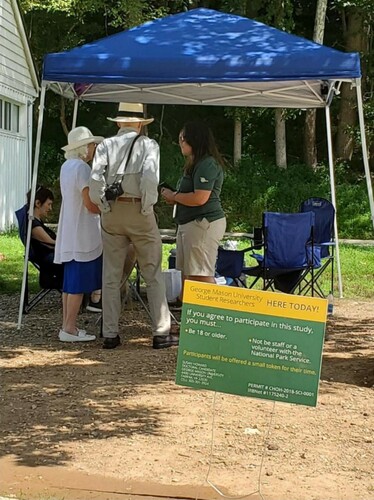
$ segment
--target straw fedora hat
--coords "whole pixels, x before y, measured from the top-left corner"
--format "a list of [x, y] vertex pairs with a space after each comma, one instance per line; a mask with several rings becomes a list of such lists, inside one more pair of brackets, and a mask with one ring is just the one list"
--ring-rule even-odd
[[152, 118], [144, 118], [144, 108], [143, 104], [137, 103], [120, 103], [117, 116], [113, 118], [108, 117], [107, 119], [114, 122], [127, 123], [142, 123], [142, 125], [146, 125], [151, 123], [155, 120]]
[[103, 141], [105, 137], [99, 136], [94, 136], [88, 128], [83, 126], [79, 126], [71, 130], [68, 135], [68, 144], [60, 149], [66, 151], [70, 151], [91, 143], [95, 143], [97, 144]]

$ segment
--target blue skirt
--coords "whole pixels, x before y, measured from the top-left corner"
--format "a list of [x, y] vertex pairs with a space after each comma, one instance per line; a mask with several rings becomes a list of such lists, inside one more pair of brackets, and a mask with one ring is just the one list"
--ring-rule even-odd
[[102, 255], [95, 260], [87, 262], [78, 262], [74, 260], [64, 263], [64, 271], [63, 292], [71, 294], [91, 293], [93, 291], [101, 289], [102, 285]]

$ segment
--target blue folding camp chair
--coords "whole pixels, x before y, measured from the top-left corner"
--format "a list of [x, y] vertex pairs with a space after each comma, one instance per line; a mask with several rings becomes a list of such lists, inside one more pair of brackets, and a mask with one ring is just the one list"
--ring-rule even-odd
[[[41, 289], [29, 302], [28, 277], [28, 272], [26, 276], [25, 301], [24, 299], [23, 313], [27, 313], [41, 301], [47, 294], [53, 290], [62, 291], [63, 277], [63, 266], [61, 265], [45, 262], [39, 258], [30, 242], [29, 257], [28, 261], [39, 271], [39, 284]], [[17, 219], [19, 232], [19, 236], [24, 246], [26, 247], [27, 230], [28, 222], [28, 205], [26, 204], [15, 212]]]
[[263, 254], [252, 254], [256, 259], [259, 265], [252, 267], [244, 267], [242, 271], [246, 275], [255, 278], [247, 287], [253, 288], [259, 280], [262, 280], [263, 290], [277, 290], [288, 293], [294, 293], [305, 276], [309, 273], [311, 277], [311, 292], [314, 293], [313, 282], [314, 267], [318, 265], [319, 259], [314, 250], [313, 242], [314, 212], [298, 213], [292, 213], [264, 212], [263, 217]]
[[[314, 290], [320, 297], [325, 298], [331, 292], [333, 292], [334, 276], [334, 251], [335, 247], [334, 234], [334, 229], [335, 209], [331, 202], [323, 198], [317, 197], [312, 197], [302, 202], [300, 206], [300, 212], [313, 212], [315, 216], [314, 233], [314, 243], [315, 251], [320, 253], [321, 261], [321, 265], [314, 271], [313, 282]], [[304, 280], [300, 283], [300, 294], [308, 294], [311, 286], [311, 276], [307, 275]], [[330, 276], [327, 281], [322, 278], [323, 273], [330, 271]]]

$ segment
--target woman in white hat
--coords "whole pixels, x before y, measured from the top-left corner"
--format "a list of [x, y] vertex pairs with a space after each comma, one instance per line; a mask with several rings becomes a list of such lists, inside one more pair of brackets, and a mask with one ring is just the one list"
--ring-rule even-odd
[[60, 185], [62, 196], [62, 201], [59, 219], [55, 251], [55, 263], [64, 263], [63, 304], [63, 321], [62, 328], [59, 333], [59, 339], [64, 342], [78, 342], [95, 340], [95, 335], [88, 335], [85, 330], [80, 330], [76, 324], [77, 318], [84, 294], [92, 292], [101, 288], [102, 258], [102, 247], [99, 209], [89, 198], [89, 182], [91, 170], [87, 162], [91, 161], [95, 152], [96, 145], [102, 141], [104, 137], [94, 136], [88, 128], [82, 126], [72, 129], [68, 135], [68, 144], [62, 148], [65, 152], [66, 161], [62, 165], [60, 175]]

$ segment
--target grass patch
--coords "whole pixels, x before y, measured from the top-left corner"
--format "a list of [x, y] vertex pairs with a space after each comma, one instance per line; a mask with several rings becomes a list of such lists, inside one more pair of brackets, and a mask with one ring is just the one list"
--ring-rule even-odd
[[[340, 244], [340, 255], [342, 274], [344, 297], [349, 298], [366, 299], [370, 299], [374, 298], [374, 247], [342, 244]], [[24, 248], [18, 237], [16, 232], [0, 234], [0, 253], [5, 257], [0, 262], [0, 294], [19, 294], [21, 289], [23, 268]], [[30, 292], [33, 293], [39, 289], [38, 280], [38, 271], [29, 263], [29, 282]], [[163, 257], [162, 266], [164, 270], [168, 267], [168, 260], [170, 249], [175, 246], [167, 244], [163, 246]], [[337, 274], [335, 271], [335, 290], [334, 295], [338, 297]], [[254, 259], [248, 259], [248, 264], [255, 265]], [[241, 243], [240, 248], [246, 247], [246, 243]]]
[[[19, 294], [21, 290], [24, 261], [24, 247], [20, 240], [17, 231], [7, 233], [2, 233], [0, 236], [0, 252], [4, 257], [0, 262], [0, 294]], [[32, 264], [29, 264], [29, 289], [32, 294], [39, 290], [38, 279], [38, 272]]]

